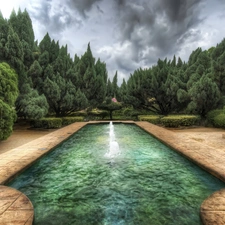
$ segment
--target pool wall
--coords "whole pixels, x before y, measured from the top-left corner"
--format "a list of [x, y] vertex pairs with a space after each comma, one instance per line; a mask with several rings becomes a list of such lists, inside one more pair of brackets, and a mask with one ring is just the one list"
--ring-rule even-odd
[[[19, 147], [5, 153], [1, 154], [0, 165], [0, 184], [5, 184], [7, 183], [39, 159], [57, 146], [63, 141], [69, 138], [74, 133], [83, 127], [88, 124], [108, 123], [110, 121], [98, 122], [78, 122], [60, 129]], [[126, 122], [120, 121], [113, 121], [114, 123], [119, 122], [135, 124], [154, 136], [165, 144], [169, 146], [179, 153], [191, 160], [204, 169], [224, 182], [225, 182], [225, 152], [219, 150], [187, 138], [180, 138], [173, 132], [158, 126], [143, 121], [139, 122], [127, 121]], [[225, 190], [220, 191], [215, 193], [203, 202], [201, 209], [201, 213], [204, 224], [225, 224]], [[11, 205], [9, 204], [0, 215], [0, 220], [6, 215], [10, 215], [9, 210]], [[2, 198], [0, 198], [0, 206], [4, 203]], [[21, 202], [21, 208], [25, 207]], [[209, 204], [215, 206], [210, 208]], [[23, 223], [28, 225], [33, 223]], [[18, 225], [22, 223], [14, 223]], [[220, 223], [215, 222], [220, 220]]]

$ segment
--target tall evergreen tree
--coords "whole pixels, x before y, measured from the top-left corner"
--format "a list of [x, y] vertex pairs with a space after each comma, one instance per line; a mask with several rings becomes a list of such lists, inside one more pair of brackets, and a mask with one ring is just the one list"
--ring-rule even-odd
[[216, 47], [212, 49], [211, 53], [212, 57], [212, 78], [213, 80], [217, 85], [221, 93], [223, 99], [222, 99], [221, 104], [224, 105], [225, 103], [225, 101], [223, 100], [225, 98], [225, 66], [224, 62], [225, 58], [225, 39], [223, 39], [221, 43], [219, 43]]
[[34, 50], [34, 33], [32, 25], [32, 22], [28, 13], [26, 10], [23, 12], [19, 9], [17, 15], [14, 10], [13, 12], [12, 12], [9, 19], [9, 23], [13, 29], [15, 33], [17, 33], [22, 45], [24, 55], [24, 59], [23, 61], [26, 68], [27, 70], [33, 62], [34, 58], [33, 52]]
[[112, 88], [113, 96], [111, 96], [117, 98], [119, 93], [118, 81], [118, 77], [117, 70], [113, 78], [112, 83]]
[[2, 14], [0, 10], [0, 62], [1, 62], [5, 61], [7, 53], [6, 42], [7, 44], [8, 32], [9, 28], [8, 21], [5, 19], [4, 19]]
[[203, 75], [198, 82], [195, 83], [190, 90], [189, 93], [191, 97], [191, 101], [189, 105], [188, 104], [188, 108], [192, 113], [196, 113], [204, 117], [205, 117], [208, 112], [213, 109], [217, 108], [219, 100], [220, 100], [220, 93], [216, 83], [213, 82], [209, 75]]

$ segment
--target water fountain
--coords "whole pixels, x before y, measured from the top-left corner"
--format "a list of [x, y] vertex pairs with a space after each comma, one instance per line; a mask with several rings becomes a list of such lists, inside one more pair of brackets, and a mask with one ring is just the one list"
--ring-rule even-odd
[[113, 121], [110, 121], [109, 128], [109, 150], [105, 155], [105, 157], [110, 159], [112, 160], [109, 162], [114, 162], [114, 158], [118, 157], [120, 154], [120, 150], [119, 145], [115, 138], [114, 126], [112, 122]]

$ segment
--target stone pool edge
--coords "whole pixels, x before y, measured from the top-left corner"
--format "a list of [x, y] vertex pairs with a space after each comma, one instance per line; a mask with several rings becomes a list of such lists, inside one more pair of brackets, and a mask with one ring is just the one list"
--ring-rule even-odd
[[[0, 205], [4, 210], [0, 211], [0, 222], [4, 217], [4, 221], [8, 221], [9, 224], [18, 225], [24, 224], [25, 225], [32, 225], [33, 221], [33, 208], [28, 210], [29, 212], [23, 222], [15, 220], [15, 215], [19, 215], [16, 210], [20, 213], [23, 212], [27, 205], [26, 201], [19, 201], [18, 207], [14, 211], [14, 215], [10, 211], [10, 204], [5, 204], [4, 196], [9, 196], [13, 189], [2, 185], [7, 183], [38, 160], [40, 158], [51, 151], [61, 143], [87, 124], [109, 123], [111, 121], [91, 121], [89, 122], [77, 122], [62, 128], [28, 143], [4, 153], [1, 156], [0, 163]], [[132, 121], [113, 121], [113, 123], [124, 123], [135, 124], [181, 154], [221, 180], [225, 183], [225, 165], [223, 165], [225, 161], [225, 154], [221, 151], [216, 150], [216, 155], [214, 148], [208, 146], [193, 140], [186, 138], [180, 138], [173, 132], [161, 127], [152, 124], [148, 122], [140, 121], [136, 122]], [[200, 210], [203, 223], [207, 225], [213, 225], [217, 224], [220, 225], [225, 224], [225, 189], [223, 189], [214, 193], [203, 202]], [[3, 188], [5, 192], [1, 192], [1, 188]], [[14, 223], [11, 222], [14, 216]], [[32, 215], [28, 214], [32, 211]], [[17, 194], [18, 191], [14, 189]]]

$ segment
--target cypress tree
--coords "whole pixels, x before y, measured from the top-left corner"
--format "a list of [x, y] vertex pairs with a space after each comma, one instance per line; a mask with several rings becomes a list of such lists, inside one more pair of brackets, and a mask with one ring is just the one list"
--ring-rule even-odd
[[6, 46], [8, 34], [9, 27], [8, 22], [6, 19], [4, 19], [2, 14], [0, 10], [0, 62], [5, 61], [7, 54], [7, 50]]
[[208, 112], [213, 109], [217, 108], [221, 95], [220, 97], [220, 92], [216, 84], [211, 79], [209, 74], [202, 76], [199, 81], [195, 83], [189, 91], [190, 97], [191, 95], [191, 100], [192, 100], [188, 106], [189, 111], [193, 113], [197, 113], [203, 117], [205, 117]]

